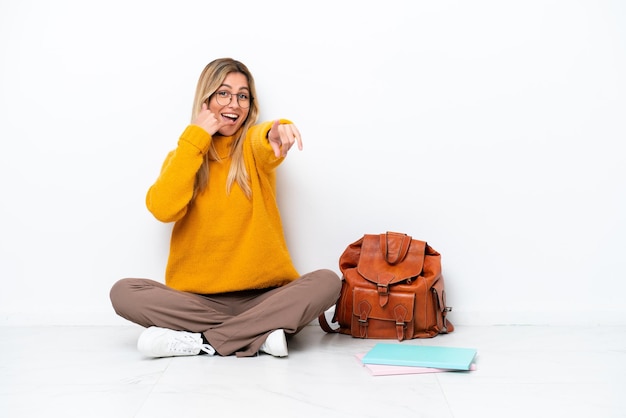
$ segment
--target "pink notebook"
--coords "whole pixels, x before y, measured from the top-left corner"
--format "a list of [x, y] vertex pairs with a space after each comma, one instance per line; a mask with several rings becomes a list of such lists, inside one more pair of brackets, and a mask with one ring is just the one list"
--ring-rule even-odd
[[[364, 364], [360, 361], [365, 355], [365, 353], [355, 354], [361, 365], [365, 367], [372, 375], [377, 376], [390, 375], [413, 374], [433, 373], [448, 372], [459, 372], [459, 370], [445, 369], [424, 367], [408, 366], [376, 365], [378, 364]], [[476, 370], [476, 366], [473, 362], [470, 367], [470, 371]]]

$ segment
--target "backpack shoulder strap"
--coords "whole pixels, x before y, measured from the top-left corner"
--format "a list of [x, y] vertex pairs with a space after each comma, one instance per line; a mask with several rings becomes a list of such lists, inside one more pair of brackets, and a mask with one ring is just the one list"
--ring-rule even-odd
[[330, 333], [339, 333], [338, 329], [335, 329], [331, 328], [326, 318], [324, 313], [323, 313], [319, 315], [318, 319], [320, 326], [325, 332]]

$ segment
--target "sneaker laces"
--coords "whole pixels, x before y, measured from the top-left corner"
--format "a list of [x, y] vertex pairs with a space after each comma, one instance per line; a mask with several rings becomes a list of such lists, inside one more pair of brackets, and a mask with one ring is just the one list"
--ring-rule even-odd
[[197, 337], [191, 334], [187, 333], [179, 333], [171, 340], [168, 347], [170, 351], [174, 352], [190, 354], [197, 354], [198, 349], [210, 355], [215, 355], [215, 349], [208, 344], [203, 344], [201, 337]]

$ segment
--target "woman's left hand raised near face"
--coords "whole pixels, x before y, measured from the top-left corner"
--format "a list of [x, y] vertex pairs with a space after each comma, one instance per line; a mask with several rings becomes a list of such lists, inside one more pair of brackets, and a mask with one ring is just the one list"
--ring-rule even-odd
[[280, 124], [278, 120], [275, 120], [268, 134], [268, 139], [276, 157], [285, 157], [294, 143], [297, 143], [299, 151], [303, 149], [301, 136], [297, 128], [294, 124]]

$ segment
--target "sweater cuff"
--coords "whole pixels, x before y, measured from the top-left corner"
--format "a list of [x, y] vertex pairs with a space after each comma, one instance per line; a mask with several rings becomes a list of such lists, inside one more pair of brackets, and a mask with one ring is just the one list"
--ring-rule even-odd
[[[251, 140], [253, 149], [261, 153], [262, 159], [264, 161], [282, 160], [285, 157], [275, 157], [273, 148], [271, 146], [268, 137], [269, 132], [273, 126], [273, 121], [266, 121], [253, 126], [251, 129]], [[279, 124], [291, 124], [292, 122], [286, 119], [279, 119]]]
[[[268, 136], [271, 129], [274, 121], [273, 120], [271, 121], [267, 121], [260, 124], [259, 125], [260, 131], [262, 132], [262, 136], [264, 139], [265, 144], [271, 149], [271, 145], [270, 147], [269, 142]], [[293, 122], [287, 119], [281, 119], [283, 118], [279, 119], [278, 118], [279, 124], [283, 125], [284, 124], [292, 124]]]
[[196, 125], [189, 125], [182, 134], [179, 140], [179, 146], [181, 142], [187, 143], [198, 149], [200, 153], [204, 155], [208, 152], [212, 137], [205, 130], [200, 127]]

